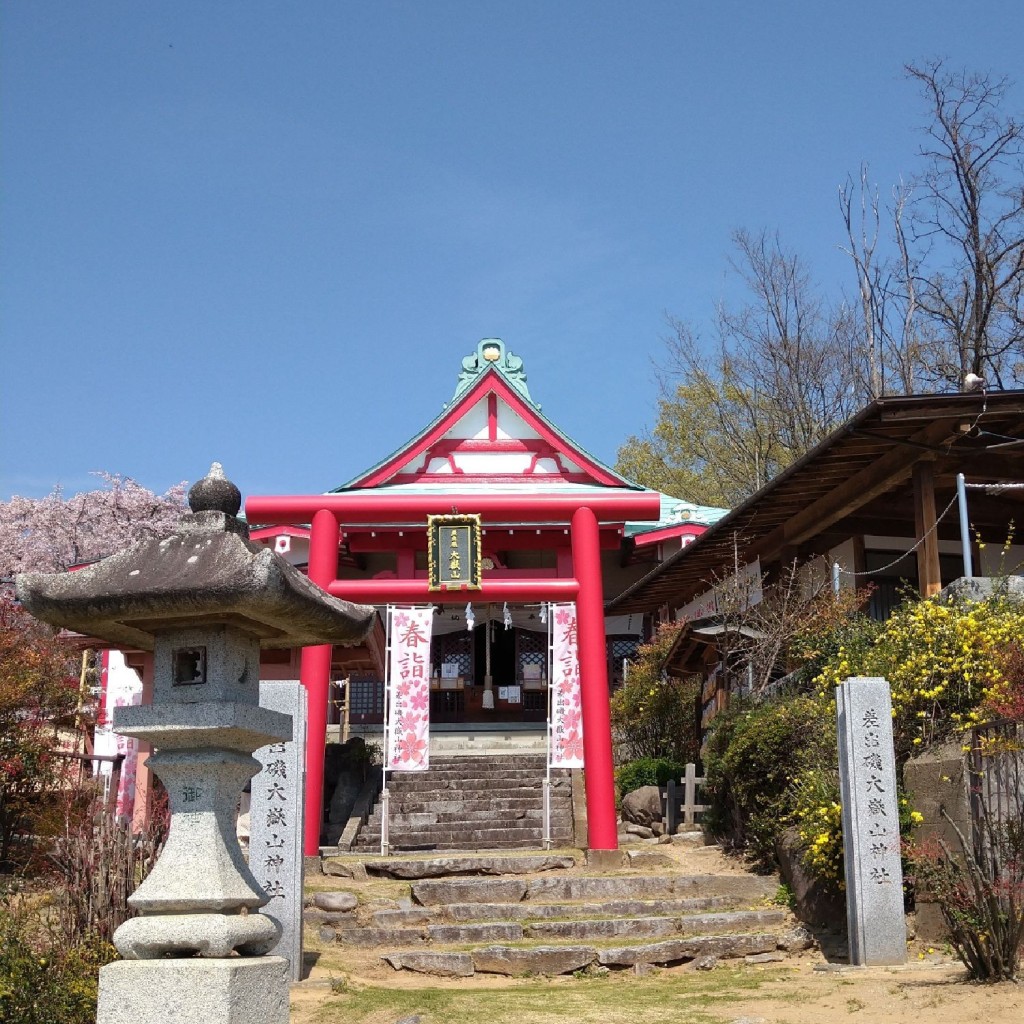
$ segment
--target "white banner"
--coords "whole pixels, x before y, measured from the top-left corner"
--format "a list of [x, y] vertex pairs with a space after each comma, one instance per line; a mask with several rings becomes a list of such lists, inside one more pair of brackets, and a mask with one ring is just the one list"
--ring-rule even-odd
[[[131, 818], [134, 806], [138, 741], [114, 733], [111, 725], [114, 708], [141, 704], [143, 685], [138, 673], [127, 665], [123, 654], [116, 650], [104, 650], [101, 654], [101, 689], [102, 703], [94, 733], [94, 753], [101, 756], [123, 755], [124, 759], [121, 763], [115, 800], [115, 813], [120, 818]], [[113, 775], [113, 764], [109, 761], [93, 762], [94, 773], [106, 779], [105, 785], [109, 788]]]
[[583, 735], [576, 607], [574, 603], [550, 604], [551, 636], [550, 656], [551, 660], [549, 705], [550, 709], [548, 754], [550, 768], [582, 768], [584, 764], [583, 755]]
[[388, 608], [389, 659], [388, 663], [385, 767], [387, 771], [426, 771], [429, 767], [430, 641], [434, 613], [432, 606], [417, 608]]

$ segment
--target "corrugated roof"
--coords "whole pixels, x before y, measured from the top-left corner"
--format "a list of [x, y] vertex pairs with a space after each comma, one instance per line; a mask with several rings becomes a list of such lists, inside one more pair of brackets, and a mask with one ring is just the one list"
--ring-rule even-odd
[[[898, 490], [905, 485], [915, 461], [932, 461], [937, 475], [962, 471], [979, 481], [1024, 480], [1024, 391], [895, 397], [876, 400], [686, 547], [608, 603], [611, 613], [652, 611], [665, 604], [677, 607], [714, 582], [738, 559], [742, 562], [777, 557], [784, 544], [795, 545], [875, 502], [872, 513], [880, 524], [908, 521], [913, 530], [913, 504]], [[993, 508], [981, 497], [971, 499], [971, 522], [978, 522], [983, 514], [997, 519], [1015, 504], [1024, 512], [1020, 491], [1008, 493], [1002, 506]]]

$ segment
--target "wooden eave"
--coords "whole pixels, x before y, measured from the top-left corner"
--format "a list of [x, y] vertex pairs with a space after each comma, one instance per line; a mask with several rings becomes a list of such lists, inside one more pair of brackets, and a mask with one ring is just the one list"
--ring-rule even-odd
[[[1024, 391], [1005, 392], [895, 397], [876, 400], [712, 527], [608, 604], [608, 613], [622, 614], [652, 611], [667, 604], [677, 608], [714, 584], [738, 560], [742, 565], [759, 557], [764, 567], [790, 558], [817, 538], [834, 532], [915, 535], [910, 479], [916, 464], [929, 461], [934, 474], [940, 513], [954, 494], [956, 473], [963, 472], [970, 483], [1024, 482]], [[973, 527], [1005, 530], [1017, 510], [1024, 511], [1024, 491], [1008, 491], [996, 496], [972, 490], [967, 501]], [[940, 537], [950, 536], [957, 521], [955, 509], [940, 526]]]

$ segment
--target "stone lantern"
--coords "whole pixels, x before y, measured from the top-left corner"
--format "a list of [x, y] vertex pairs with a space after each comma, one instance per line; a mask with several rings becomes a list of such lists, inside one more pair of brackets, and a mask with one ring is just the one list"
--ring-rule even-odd
[[168, 791], [171, 818], [167, 843], [157, 865], [128, 901], [140, 915], [122, 924], [113, 939], [123, 959], [101, 969], [98, 1024], [233, 1023], [286, 1024], [288, 1017], [288, 970], [285, 958], [264, 955], [279, 939], [279, 925], [258, 911], [269, 899], [247, 866], [236, 837], [235, 816], [241, 789], [260, 768], [252, 753], [262, 746], [292, 738], [291, 716], [259, 707], [260, 647], [290, 648], [323, 643], [350, 645], [363, 641], [372, 624], [373, 609], [330, 597], [277, 554], [249, 543], [247, 526], [237, 518], [241, 495], [216, 464], [189, 492], [190, 509], [172, 535], [142, 541], [85, 569], [63, 574], [23, 574], [16, 579], [19, 599], [35, 617], [117, 645], [154, 651], [153, 704], [115, 709], [114, 731], [149, 742], [157, 750], [147, 762]]

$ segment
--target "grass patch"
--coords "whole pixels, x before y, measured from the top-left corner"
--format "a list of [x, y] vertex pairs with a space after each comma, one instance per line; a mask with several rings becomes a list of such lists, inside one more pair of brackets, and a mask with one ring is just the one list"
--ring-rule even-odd
[[635, 1020], [656, 1019], [662, 1024], [716, 1024], [727, 1018], [713, 1012], [717, 1004], [733, 1003], [776, 979], [776, 973], [721, 969], [710, 972], [636, 978], [627, 974], [599, 977], [522, 979], [497, 989], [423, 988], [396, 989], [352, 984], [320, 1005], [312, 1019], [317, 1024], [346, 1020], [346, 1024], [389, 1024], [413, 1013], [422, 1015], [426, 1024], [525, 1024], [635, 1024]]

